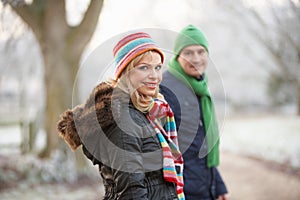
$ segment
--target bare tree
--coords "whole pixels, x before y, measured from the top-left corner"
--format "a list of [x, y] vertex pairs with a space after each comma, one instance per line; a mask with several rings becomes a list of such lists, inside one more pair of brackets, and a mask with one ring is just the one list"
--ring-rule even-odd
[[81, 56], [92, 36], [97, 25], [100, 12], [103, 5], [103, 0], [91, 0], [89, 5], [81, 22], [77, 26], [73, 26], [68, 25], [66, 18], [65, 0], [33, 0], [30, 4], [23, 0], [2, 0], [3, 5], [9, 5], [22, 19], [32, 30], [39, 44], [42, 53], [45, 69], [46, 104], [45, 123], [45, 128], [47, 135], [47, 144], [45, 150], [40, 154], [44, 157], [48, 157], [53, 149], [58, 148], [59, 138], [56, 133], [56, 123], [61, 112], [71, 106], [72, 102], [72, 91]]
[[297, 104], [297, 112], [300, 116], [300, 34], [299, 36], [300, 28], [300, 1], [288, 0], [281, 4], [277, 4], [270, 0], [268, 0], [263, 13], [253, 7], [248, 7], [239, 1], [231, 1], [223, 3], [223, 7], [227, 9], [243, 20], [245, 25], [253, 37], [255, 37], [260, 43], [269, 53], [273, 59], [272, 59], [277, 66], [269, 71], [268, 90], [269, 95], [271, 96], [274, 104], [284, 104], [293, 103]]
[[291, 0], [287, 0], [287, 4], [281, 6], [269, 3], [270, 14], [274, 23], [273, 25], [269, 25], [260, 14], [253, 9], [250, 10], [255, 18], [262, 28], [269, 29], [266, 35], [257, 35], [257, 37], [265, 46], [272, 56], [277, 65], [277, 70], [271, 71], [271, 75], [268, 82], [269, 84], [269, 94], [275, 99], [274, 103], [281, 104], [295, 102], [297, 103], [297, 114], [300, 115], [300, 43], [300, 34], [299, 36], [300, 28], [300, 6]]

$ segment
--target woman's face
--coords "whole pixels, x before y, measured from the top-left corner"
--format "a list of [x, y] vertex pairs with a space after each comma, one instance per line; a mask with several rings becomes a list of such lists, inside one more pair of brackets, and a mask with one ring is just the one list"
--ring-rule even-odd
[[141, 94], [145, 96], [149, 96], [153, 97], [155, 94], [156, 90], [160, 83], [162, 79], [162, 64], [161, 57], [159, 53], [153, 51], [153, 52], [150, 53], [145, 55], [142, 59], [137, 62], [132, 70], [130, 70], [129, 74], [129, 78], [131, 83], [136, 90]]
[[192, 45], [186, 47], [181, 51], [179, 56], [178, 59], [177, 59], [185, 73], [190, 76], [197, 78], [201, 78], [200, 77], [205, 71], [207, 66], [208, 60], [208, 54], [206, 50], [203, 46], [199, 45]]

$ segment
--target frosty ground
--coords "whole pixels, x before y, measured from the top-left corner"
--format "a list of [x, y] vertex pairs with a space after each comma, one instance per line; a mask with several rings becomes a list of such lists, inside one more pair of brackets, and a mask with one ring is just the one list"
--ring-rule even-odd
[[[232, 200], [237, 200], [241, 199], [246, 200], [258, 200], [281, 199], [297, 200], [300, 199], [300, 175], [299, 171], [300, 167], [300, 118], [289, 116], [274, 116], [244, 117], [236, 116], [234, 117], [227, 117], [222, 125], [221, 132], [221, 163], [220, 170], [227, 184], [230, 194]], [[53, 199], [64, 200], [73, 199], [71, 200], [82, 199], [89, 200], [100, 199], [103, 195], [103, 189], [100, 178], [98, 180], [98, 174], [92, 177], [81, 177], [77, 182], [70, 182], [41, 184], [23, 180], [18, 183], [12, 183], [11, 187], [0, 191], [0, 199], [11, 200], [17, 199], [32, 200], [42, 200]], [[91, 167], [96, 171], [98, 169]]]

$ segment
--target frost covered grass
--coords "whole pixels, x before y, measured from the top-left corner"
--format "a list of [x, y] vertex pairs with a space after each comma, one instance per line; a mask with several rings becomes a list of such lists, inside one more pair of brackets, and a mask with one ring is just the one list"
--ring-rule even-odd
[[64, 182], [71, 183], [78, 179], [78, 174], [74, 165], [74, 161], [72, 156], [67, 156], [62, 153], [54, 152], [51, 158], [47, 159], [41, 159], [34, 155], [30, 154], [26, 155], [22, 155], [18, 153], [12, 153], [8, 156], [9, 155], [0, 155], [0, 190], [4, 188], [16, 187], [23, 184], [21, 183], [26, 181], [26, 184], [34, 186], [34, 185], [43, 184]]
[[253, 116], [249, 117], [241, 116], [234, 116], [232, 117], [227, 117], [223, 127], [221, 130], [221, 145], [222, 149], [237, 153], [275, 162], [296, 168], [300, 168], [300, 117], [294, 116]]
[[8, 156], [0, 155], [0, 199], [12, 200], [19, 199], [30, 200], [65, 199], [79, 200], [86, 199], [97, 199], [103, 195], [103, 185], [96, 168], [92, 168], [90, 164], [84, 171], [78, 173], [75, 168], [72, 159], [66, 159], [65, 155], [60, 153], [54, 153], [52, 157], [46, 160], [40, 159], [36, 156], [32, 155], [23, 155], [16, 153], [12, 153]]

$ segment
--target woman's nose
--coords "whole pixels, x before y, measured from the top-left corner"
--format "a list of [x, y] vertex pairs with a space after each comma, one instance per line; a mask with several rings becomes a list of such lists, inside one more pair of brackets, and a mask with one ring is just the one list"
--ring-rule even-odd
[[156, 69], [152, 68], [154, 69], [149, 69], [149, 77], [152, 78], [157, 78], [158, 77], [158, 73], [159, 73]]

